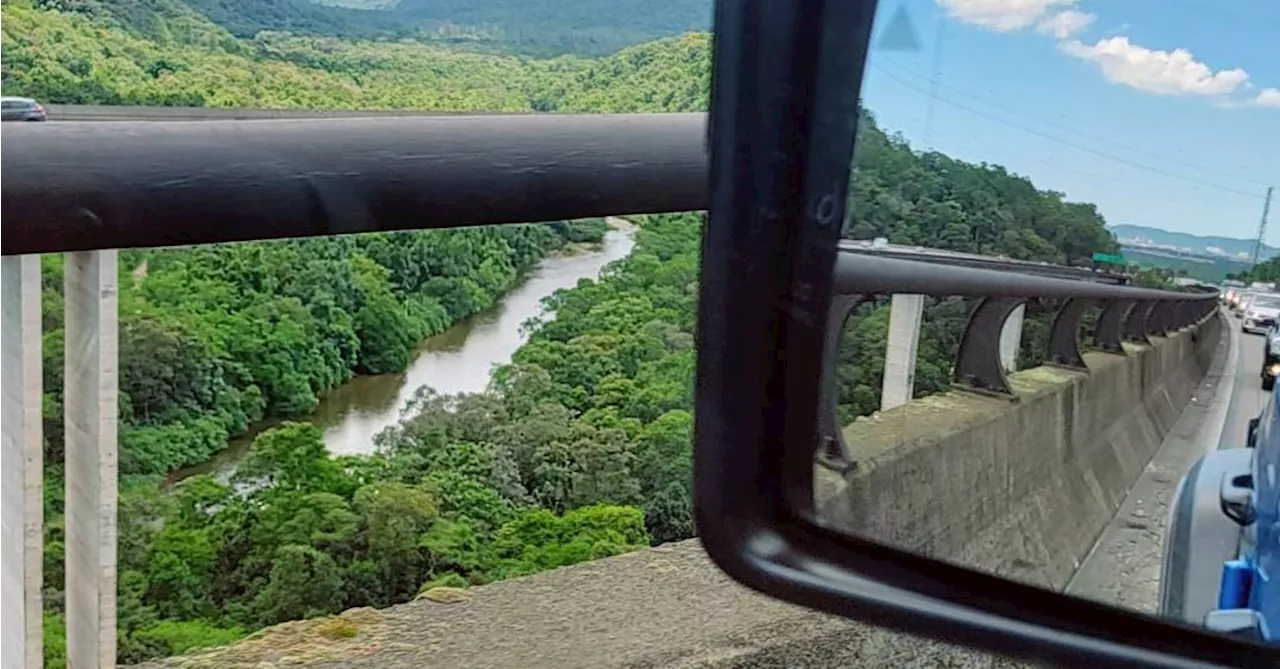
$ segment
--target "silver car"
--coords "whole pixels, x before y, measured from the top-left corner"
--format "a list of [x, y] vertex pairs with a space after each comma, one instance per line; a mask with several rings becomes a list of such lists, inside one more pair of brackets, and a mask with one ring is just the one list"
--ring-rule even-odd
[[1265, 333], [1273, 326], [1280, 315], [1280, 294], [1269, 294], [1262, 293], [1253, 295], [1244, 307], [1241, 328], [1243, 332], [1252, 333]]
[[47, 114], [42, 105], [34, 99], [22, 97], [4, 96], [0, 98], [0, 121], [24, 121], [43, 122], [47, 120]]

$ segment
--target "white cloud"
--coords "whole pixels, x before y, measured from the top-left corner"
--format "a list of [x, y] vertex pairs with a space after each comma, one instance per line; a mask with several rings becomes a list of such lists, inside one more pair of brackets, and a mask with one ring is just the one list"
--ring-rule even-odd
[[951, 16], [959, 20], [1000, 32], [1008, 32], [1031, 26], [1045, 17], [1053, 7], [1075, 5], [1078, 0], [937, 0], [938, 4], [946, 9]]
[[1064, 39], [1094, 23], [1097, 19], [1096, 14], [1081, 12], [1074, 10], [1067, 10], [1058, 13], [1048, 18], [1041, 20], [1037, 26], [1037, 32], [1044, 34], [1051, 34], [1058, 39]]
[[1100, 40], [1090, 47], [1077, 40], [1061, 43], [1060, 48], [1069, 55], [1097, 63], [1108, 81], [1127, 85], [1140, 90], [1165, 95], [1190, 95], [1215, 96], [1228, 94], [1247, 82], [1249, 75], [1241, 68], [1213, 71], [1209, 66], [1196, 60], [1188, 50], [1180, 48], [1169, 51], [1152, 50], [1130, 43], [1126, 37], [1119, 36]]
[[1280, 107], [1280, 89], [1274, 88], [1264, 88], [1254, 100], [1255, 104], [1262, 106], [1276, 107]]

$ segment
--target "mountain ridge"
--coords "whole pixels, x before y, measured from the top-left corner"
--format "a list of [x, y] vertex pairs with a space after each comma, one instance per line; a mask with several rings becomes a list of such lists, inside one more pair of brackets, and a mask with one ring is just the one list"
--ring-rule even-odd
[[252, 40], [264, 33], [289, 33], [297, 36], [390, 42], [406, 41], [493, 53], [549, 58], [563, 55], [602, 56], [657, 39], [711, 30], [712, 8], [710, 0], [681, 1], [677, 0], [484, 0], [6, 0], [6, 7], [40, 9], [78, 15], [98, 24], [121, 28], [143, 38], [163, 42], [182, 35], [172, 33], [175, 27], [189, 30], [204, 22], [238, 39]]
[[[1171, 231], [1156, 227], [1133, 224], [1112, 224], [1107, 227], [1119, 239], [1123, 238], [1144, 237], [1156, 244], [1189, 248], [1200, 250], [1210, 246], [1219, 247], [1225, 252], [1232, 255], [1242, 252], [1251, 254], [1256, 240], [1212, 235], [1201, 235]], [[1260, 256], [1264, 258], [1280, 255], [1280, 249], [1263, 243]]]

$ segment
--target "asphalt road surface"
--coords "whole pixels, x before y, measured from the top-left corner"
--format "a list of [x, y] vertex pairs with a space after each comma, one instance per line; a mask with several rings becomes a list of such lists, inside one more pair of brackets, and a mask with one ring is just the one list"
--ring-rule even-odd
[[1238, 334], [1237, 365], [1231, 404], [1219, 443], [1220, 449], [1245, 447], [1248, 420], [1260, 414], [1270, 393], [1262, 391], [1260, 375], [1266, 336], [1241, 332], [1239, 318], [1230, 317], [1231, 328]]

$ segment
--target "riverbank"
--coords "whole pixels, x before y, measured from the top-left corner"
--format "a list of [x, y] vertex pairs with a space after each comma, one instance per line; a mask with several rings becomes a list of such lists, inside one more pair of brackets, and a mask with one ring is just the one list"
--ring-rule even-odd
[[[322, 394], [315, 410], [290, 420], [308, 421], [323, 429], [326, 447], [334, 456], [372, 453], [376, 434], [401, 420], [401, 409], [418, 388], [426, 385], [443, 394], [481, 391], [487, 386], [492, 368], [507, 362], [528, 337], [521, 327], [528, 319], [543, 315], [543, 300], [558, 290], [573, 287], [583, 278], [595, 278], [607, 264], [628, 256], [634, 244], [635, 223], [612, 216], [606, 220], [610, 228], [601, 243], [571, 243], [546, 255], [490, 308], [469, 317], [418, 344], [408, 368], [402, 373], [356, 377]], [[246, 456], [256, 435], [284, 421], [281, 417], [257, 422], [243, 435], [232, 440], [227, 447], [205, 462], [175, 470], [166, 478], [165, 487], [194, 475], [212, 474], [225, 480]]]

